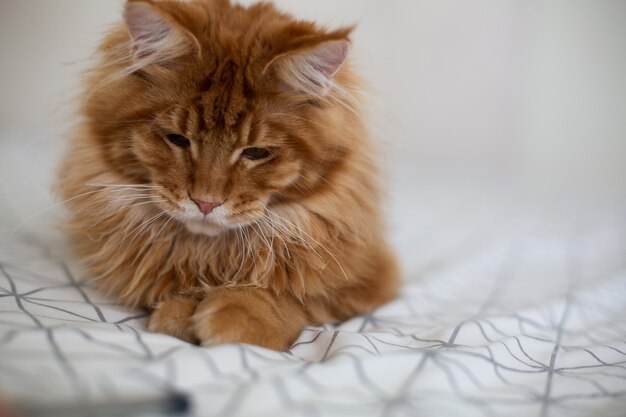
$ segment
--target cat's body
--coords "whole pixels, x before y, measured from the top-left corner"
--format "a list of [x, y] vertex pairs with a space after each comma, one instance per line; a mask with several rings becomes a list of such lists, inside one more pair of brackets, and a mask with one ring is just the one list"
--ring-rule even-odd
[[200, 343], [245, 342], [285, 350], [305, 325], [340, 320], [372, 310], [393, 297], [397, 283], [396, 264], [384, 241], [377, 176], [366, 131], [354, 99], [344, 99], [358, 84], [346, 61], [349, 30], [326, 32], [309, 23], [296, 21], [264, 3], [246, 9], [220, 0], [205, 0], [193, 3], [132, 1], [126, 5], [125, 23], [111, 32], [100, 48], [101, 64], [89, 73], [83, 114], [85, 119], [74, 136], [59, 179], [60, 191], [71, 213], [67, 227], [80, 256], [101, 289], [115, 296], [124, 304], [152, 309], [148, 328]]

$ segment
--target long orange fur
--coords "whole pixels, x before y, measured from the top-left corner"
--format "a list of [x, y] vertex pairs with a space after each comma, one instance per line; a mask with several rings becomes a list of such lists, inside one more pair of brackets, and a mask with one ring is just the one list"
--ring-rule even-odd
[[[377, 171], [358, 102], [358, 81], [345, 57], [351, 29], [329, 31], [279, 12], [270, 4], [262, 3], [246, 8], [221, 0], [187, 2], [131, 0], [126, 4], [125, 21], [110, 32], [98, 49], [99, 62], [87, 74], [80, 122], [60, 169], [59, 190], [69, 209], [67, 230], [79, 256], [100, 288], [126, 305], [151, 309], [148, 329], [206, 345], [231, 342], [251, 343], [279, 350], [287, 349], [306, 325], [346, 319], [376, 308], [394, 297], [398, 281], [396, 263], [384, 239]], [[223, 202], [220, 217], [192, 213], [193, 199]], [[272, 155], [259, 161], [242, 157], [242, 149], [268, 149]], [[189, 139], [185, 146], [177, 146], [166, 139], [173, 134]]]

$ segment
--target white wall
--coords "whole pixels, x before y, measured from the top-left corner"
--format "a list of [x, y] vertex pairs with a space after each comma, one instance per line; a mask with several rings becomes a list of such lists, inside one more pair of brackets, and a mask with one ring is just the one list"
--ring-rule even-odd
[[[300, 17], [317, 19], [332, 26], [359, 23], [355, 37], [355, 59], [375, 91], [372, 100], [375, 129], [394, 159], [407, 159], [418, 165], [433, 165], [442, 168], [485, 167], [498, 175], [513, 174], [537, 181], [587, 181], [599, 185], [611, 183], [623, 186], [626, 168], [626, 0], [390, 0], [277, 0], [278, 5]], [[0, 135], [0, 144], [32, 137], [31, 133], [44, 132], [52, 139], [60, 134], [72, 106], [65, 105], [75, 92], [77, 75], [106, 25], [118, 19], [123, 0], [1, 0], [0, 5], [0, 130], [13, 133]]]
[[73, 104], [68, 103], [75, 94], [80, 68], [84, 66], [92, 50], [110, 23], [118, 19], [123, 1], [101, 0], [1, 0], [0, 5], [0, 92], [0, 127], [13, 131], [33, 130], [56, 131], [60, 125], [68, 119]]
[[566, 177], [575, 182], [593, 179], [598, 186], [610, 184], [626, 191], [626, 1], [568, 0], [539, 1], [533, 10], [528, 31], [528, 59], [521, 88], [523, 107], [520, 129], [526, 169], [540, 179], [553, 176]]

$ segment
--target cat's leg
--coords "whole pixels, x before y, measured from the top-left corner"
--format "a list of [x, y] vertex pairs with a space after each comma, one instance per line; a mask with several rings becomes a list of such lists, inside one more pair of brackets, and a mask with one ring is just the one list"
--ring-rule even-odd
[[306, 315], [301, 304], [295, 299], [288, 295], [277, 295], [267, 290], [251, 288], [217, 288], [210, 291], [205, 298], [198, 306], [192, 318], [194, 331], [201, 344], [206, 346], [223, 343], [246, 343], [258, 345], [276, 350], [286, 350], [295, 340], [307, 322]]
[[191, 343], [197, 343], [197, 339], [192, 328], [191, 318], [197, 308], [198, 300], [194, 298], [173, 298], [168, 300], [159, 302], [154, 308], [150, 315], [147, 328], [152, 332], [164, 333], [173, 336]]

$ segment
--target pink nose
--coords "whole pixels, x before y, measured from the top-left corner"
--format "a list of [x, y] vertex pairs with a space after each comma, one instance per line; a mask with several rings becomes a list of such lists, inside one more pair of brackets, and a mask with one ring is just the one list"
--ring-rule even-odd
[[201, 212], [205, 215], [209, 214], [210, 213], [217, 207], [222, 205], [223, 203], [212, 201], [213, 202], [208, 202], [200, 200], [193, 199], [193, 200], [196, 204]]

